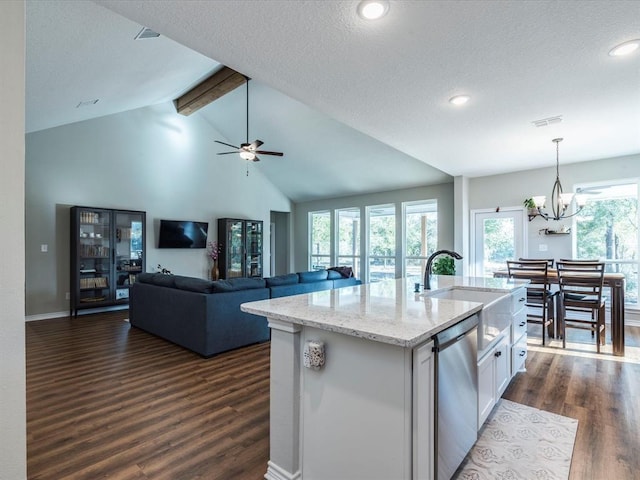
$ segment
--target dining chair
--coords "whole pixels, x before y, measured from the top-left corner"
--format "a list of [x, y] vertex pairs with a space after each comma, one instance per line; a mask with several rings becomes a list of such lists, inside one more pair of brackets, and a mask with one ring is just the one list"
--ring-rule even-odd
[[563, 348], [566, 348], [566, 328], [590, 330], [592, 335], [596, 337], [597, 352], [600, 353], [600, 347], [605, 344], [605, 300], [602, 295], [604, 286], [604, 270], [605, 266], [604, 262], [583, 260], [577, 261], [565, 261], [559, 260], [557, 264], [558, 282], [560, 290], [561, 312], [560, 324], [563, 341]]
[[552, 269], [554, 266], [554, 260], [553, 258], [549, 259], [540, 259], [522, 258], [517, 259], [520, 261], [538, 261], [543, 260], [547, 261], [548, 265], [548, 268]]
[[555, 330], [555, 310], [554, 306], [555, 298], [558, 292], [552, 291], [548, 274], [549, 265], [549, 261], [545, 259], [529, 260], [507, 260], [508, 274], [510, 278], [530, 279], [530, 283], [526, 286], [527, 294], [526, 304], [527, 310], [527, 322], [534, 323], [542, 325], [542, 345], [545, 345], [545, 340], [548, 328], [550, 338]]

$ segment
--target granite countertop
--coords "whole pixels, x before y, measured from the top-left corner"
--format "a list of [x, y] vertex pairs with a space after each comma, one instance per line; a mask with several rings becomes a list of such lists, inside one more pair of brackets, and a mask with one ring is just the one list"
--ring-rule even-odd
[[[417, 276], [368, 284], [241, 304], [241, 310], [292, 324], [312, 327], [399, 346], [411, 348], [429, 339], [437, 333], [482, 309], [482, 303], [434, 298], [414, 292], [414, 283], [421, 281]], [[526, 283], [506, 279], [445, 276], [432, 276], [431, 291], [448, 289], [455, 286], [488, 291], [501, 291], [508, 293]]]

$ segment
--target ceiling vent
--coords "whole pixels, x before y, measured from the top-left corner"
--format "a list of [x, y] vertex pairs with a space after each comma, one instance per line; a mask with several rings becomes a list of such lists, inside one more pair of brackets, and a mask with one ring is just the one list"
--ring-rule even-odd
[[160, 34], [146, 27], [143, 27], [141, 31], [133, 38], [136, 40], [141, 39], [156, 38], [160, 36]]
[[79, 102], [76, 107], [77, 108], [79, 108], [94, 105], [97, 103], [98, 103], [99, 99], [92, 99], [94, 100], [83, 101]]
[[562, 122], [562, 115], [557, 115], [559, 116], [555, 116], [542, 119], [531, 122], [537, 127], [543, 127]]

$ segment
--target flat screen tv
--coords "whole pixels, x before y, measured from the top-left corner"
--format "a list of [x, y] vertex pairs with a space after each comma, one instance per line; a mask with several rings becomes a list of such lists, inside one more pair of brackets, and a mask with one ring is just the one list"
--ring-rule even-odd
[[206, 248], [208, 226], [207, 222], [184, 221], [178, 220], [165, 220], [161, 219], [160, 224], [158, 248]]

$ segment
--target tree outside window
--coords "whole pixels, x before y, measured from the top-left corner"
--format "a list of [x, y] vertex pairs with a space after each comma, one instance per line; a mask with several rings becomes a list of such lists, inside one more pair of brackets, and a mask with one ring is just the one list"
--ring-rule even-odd
[[625, 273], [625, 303], [638, 303], [638, 246], [639, 242], [638, 227], [638, 183], [595, 185], [579, 188], [578, 192], [587, 195], [587, 203], [583, 209], [576, 217], [576, 258], [605, 260], [608, 272]]

